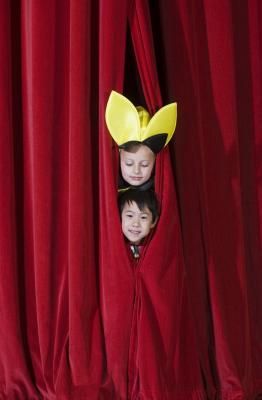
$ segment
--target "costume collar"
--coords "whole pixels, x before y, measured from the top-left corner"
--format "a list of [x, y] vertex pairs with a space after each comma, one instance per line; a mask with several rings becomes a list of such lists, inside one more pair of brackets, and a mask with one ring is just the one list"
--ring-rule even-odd
[[135, 189], [141, 191], [145, 191], [149, 189], [153, 189], [154, 187], [154, 177], [152, 177], [147, 181], [141, 185], [135, 186], [129, 185], [121, 176], [119, 180], [119, 185], [118, 192], [121, 193], [127, 190], [130, 190]]

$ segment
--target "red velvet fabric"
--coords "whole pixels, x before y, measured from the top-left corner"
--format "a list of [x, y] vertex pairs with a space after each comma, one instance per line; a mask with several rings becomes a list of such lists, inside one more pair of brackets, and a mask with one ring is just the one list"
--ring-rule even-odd
[[[11, 400], [121, 399], [187, 400], [194, 399], [253, 400], [262, 395], [262, 317], [261, 222], [262, 208], [261, 175], [261, 6], [259, 0], [241, 1], [237, 7], [225, 0], [167, 1], [118, 0], [14, 1], [1, 0], [0, 5], [0, 222], [0, 398]], [[156, 229], [136, 268], [130, 260], [121, 230], [116, 201], [118, 153], [106, 129], [104, 119], [105, 104], [111, 89], [123, 91], [124, 83], [135, 104], [145, 105], [152, 111], [170, 101], [178, 101], [178, 125], [174, 139], [158, 157], [156, 165], [156, 190], [161, 202], [161, 216]], [[134, 60], [126, 52], [126, 30], [131, 34]], [[135, 60], [137, 70], [127, 68]]]
[[201, 361], [207, 387], [213, 392], [212, 386], [222, 399], [254, 399], [261, 393], [262, 373], [261, 357], [262, 345], [262, 304], [261, 289], [262, 285], [261, 234], [261, 139], [261, 51], [257, 49], [261, 44], [261, 3], [257, 1], [241, 1], [238, 8], [228, 1], [213, 1], [195, 1], [159, 2], [159, 9], [153, 20], [161, 23], [161, 40], [156, 51], [159, 56], [159, 73], [168, 98], [176, 98], [180, 107], [179, 120], [175, 141], [169, 146], [177, 185], [185, 261], [198, 334], [198, 345], [201, 350]]

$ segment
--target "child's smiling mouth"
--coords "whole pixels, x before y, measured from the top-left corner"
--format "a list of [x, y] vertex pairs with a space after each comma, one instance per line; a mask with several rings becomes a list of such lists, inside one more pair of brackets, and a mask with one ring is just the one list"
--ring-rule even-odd
[[142, 231], [134, 230], [129, 230], [130, 233], [134, 235], [139, 235], [141, 232]]

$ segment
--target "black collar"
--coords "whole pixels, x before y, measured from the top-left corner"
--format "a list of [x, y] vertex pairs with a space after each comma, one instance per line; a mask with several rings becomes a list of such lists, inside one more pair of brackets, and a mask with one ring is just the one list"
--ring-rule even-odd
[[119, 183], [118, 192], [121, 192], [130, 189], [134, 189], [142, 191], [145, 191], [149, 189], [154, 189], [154, 177], [152, 177], [147, 181], [141, 185], [136, 186], [130, 185], [122, 178], [120, 177]]

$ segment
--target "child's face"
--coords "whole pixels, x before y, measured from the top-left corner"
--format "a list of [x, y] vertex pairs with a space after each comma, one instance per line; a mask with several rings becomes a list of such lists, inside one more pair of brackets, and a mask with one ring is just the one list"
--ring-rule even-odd
[[156, 220], [153, 224], [153, 220], [151, 211], [146, 207], [142, 210], [140, 210], [135, 202], [125, 203], [121, 216], [122, 222], [122, 229], [123, 233], [128, 240], [132, 243], [138, 245], [144, 237], [145, 238], [149, 234], [151, 229], [156, 225]]
[[141, 185], [149, 180], [151, 176], [153, 169], [155, 161], [155, 154], [146, 145], [142, 145], [134, 152], [129, 152], [122, 149], [120, 151], [120, 164], [122, 176], [124, 180], [128, 183], [133, 186], [137, 186]]

